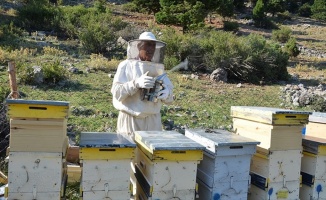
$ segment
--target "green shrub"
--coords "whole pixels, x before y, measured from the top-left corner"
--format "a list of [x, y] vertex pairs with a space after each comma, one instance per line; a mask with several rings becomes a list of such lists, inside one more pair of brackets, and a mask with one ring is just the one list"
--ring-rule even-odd
[[318, 20], [326, 22], [326, 1], [324, 0], [314, 0], [314, 4], [311, 6], [312, 16], [314, 18]]
[[237, 22], [223, 21], [224, 26], [223, 27], [224, 31], [226, 31], [237, 32], [239, 29], [239, 24]]
[[298, 10], [298, 15], [304, 17], [310, 17], [312, 14], [311, 7], [309, 3], [306, 3], [302, 5]]
[[[62, 66], [61, 66], [59, 61], [52, 61], [54, 62], [44, 63], [39, 67], [40, 73], [35, 73], [36, 69], [36, 68], [30, 65], [23, 63], [25, 64], [19, 64], [17, 65], [18, 73], [18, 77], [21, 83], [31, 85], [40, 85], [38, 84], [47, 85], [54, 85], [61, 81], [64, 81], [68, 79], [68, 73], [67, 69]], [[41, 73], [41, 82], [40, 79], [39, 81], [37, 76], [40, 76]]]
[[319, 112], [326, 112], [326, 99], [325, 101], [324, 97], [316, 95], [315, 95], [312, 100], [311, 107], [314, 111]]
[[49, 30], [49, 31], [53, 30], [57, 23], [56, 24], [56, 19], [59, 14], [59, 12], [58, 8], [51, 5], [48, 1], [44, 0], [35, 0], [30, 2], [23, 6], [19, 7], [18, 12], [19, 13], [18, 17], [22, 27], [23, 27], [31, 33], [34, 30]]
[[288, 41], [290, 39], [291, 35], [292, 32], [290, 28], [283, 26], [278, 30], [273, 30], [272, 33], [272, 39], [276, 41], [284, 43]]
[[285, 45], [285, 47], [284, 47], [286, 52], [290, 55], [289, 56], [293, 57], [297, 57], [300, 53], [300, 50], [298, 48], [296, 44], [296, 39], [293, 37], [291, 37], [287, 42]]

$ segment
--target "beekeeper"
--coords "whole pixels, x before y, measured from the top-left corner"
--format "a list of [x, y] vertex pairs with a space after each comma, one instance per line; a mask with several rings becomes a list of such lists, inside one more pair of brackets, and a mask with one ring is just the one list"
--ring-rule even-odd
[[[162, 131], [162, 125], [160, 111], [163, 103], [167, 104], [173, 102], [173, 86], [170, 80], [164, 71], [164, 67], [163, 62], [166, 43], [157, 40], [153, 33], [149, 32], [143, 32], [139, 37], [139, 39], [133, 40], [128, 42], [127, 55], [127, 59], [121, 62], [119, 65], [113, 81], [111, 92], [113, 96], [113, 104], [115, 108], [119, 110], [119, 114], [117, 124], [117, 133], [128, 135], [134, 140], [134, 131]], [[164, 83], [162, 83], [157, 93], [147, 93], [154, 87], [157, 77], [164, 77], [159, 79]], [[152, 94], [153, 98], [146, 98]]]

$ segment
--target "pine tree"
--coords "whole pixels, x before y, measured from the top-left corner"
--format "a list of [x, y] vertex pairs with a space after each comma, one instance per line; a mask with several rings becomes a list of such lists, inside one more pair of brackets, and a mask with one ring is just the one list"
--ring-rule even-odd
[[311, 8], [312, 14], [313, 14], [312, 17], [321, 21], [326, 21], [326, 1], [324, 0], [315, 0], [314, 3]]

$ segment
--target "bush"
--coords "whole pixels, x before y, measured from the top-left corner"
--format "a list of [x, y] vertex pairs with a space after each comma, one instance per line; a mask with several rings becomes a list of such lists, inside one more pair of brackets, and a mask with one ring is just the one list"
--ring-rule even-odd
[[25, 64], [18, 64], [17, 66], [18, 76], [20, 80], [20, 82], [24, 84], [35, 85], [54, 85], [61, 81], [64, 81], [68, 79], [68, 73], [67, 69], [62, 66], [61, 66], [59, 61], [52, 61], [54, 62], [45, 63], [41, 66], [32, 66]]
[[272, 39], [276, 41], [284, 43], [288, 41], [290, 38], [292, 32], [290, 28], [282, 26], [279, 30], [273, 30], [272, 33]]
[[311, 7], [312, 15], [313, 13], [312, 17], [318, 20], [326, 22], [326, 1], [324, 0], [315, 0], [313, 5]]
[[292, 37], [291, 37], [285, 45], [285, 47], [284, 47], [286, 52], [290, 55], [289, 56], [293, 57], [297, 57], [300, 53], [300, 51], [297, 46], [296, 43], [296, 39]]
[[259, 83], [259, 81], [263, 79], [269, 82], [273, 82], [281, 80], [287, 80], [288, 78], [287, 66], [288, 62], [288, 57], [287, 53], [283, 52], [280, 46], [276, 43], [269, 43], [261, 36], [253, 34], [247, 37], [238, 37], [229, 32], [220, 32], [203, 30], [205, 31], [200, 31], [196, 34], [189, 34], [179, 35], [171, 31], [167, 33], [163, 31], [163, 36], [162, 40], [168, 43], [165, 62], [168, 68], [172, 68], [174, 63], [178, 63], [188, 57], [189, 61], [189, 67], [193, 70], [203, 70], [210, 72], [220, 67], [224, 68], [228, 73], [228, 78], [232, 80], [238, 80], [253, 83]]
[[310, 17], [312, 14], [311, 7], [309, 3], [306, 3], [302, 5], [298, 10], [298, 15], [304, 17]]
[[224, 31], [226, 31], [237, 32], [239, 29], [239, 24], [236, 22], [223, 21], [224, 25], [223, 27]]
[[314, 111], [319, 112], [326, 112], [326, 99], [325, 101], [324, 97], [316, 95], [315, 95], [312, 100], [311, 107]]

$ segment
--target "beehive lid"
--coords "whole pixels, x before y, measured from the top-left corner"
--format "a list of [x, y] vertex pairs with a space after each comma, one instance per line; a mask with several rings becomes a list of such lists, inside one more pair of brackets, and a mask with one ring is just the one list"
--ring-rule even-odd
[[60, 101], [40, 100], [32, 100], [12, 99], [7, 99], [6, 102], [8, 105], [8, 115], [13, 118], [15, 117], [20, 118], [67, 118], [68, 116], [69, 106], [69, 102]]
[[313, 112], [309, 117], [309, 122], [311, 122], [324, 123], [322, 124], [326, 123], [326, 113], [318, 112]]
[[205, 146], [206, 146], [207, 150], [211, 151], [211, 152], [215, 153], [216, 149], [217, 148], [221, 146], [228, 146], [233, 147], [245, 145], [255, 145], [260, 144], [260, 142], [235, 134], [225, 130], [216, 129], [210, 130], [212, 129], [186, 129], [185, 134], [188, 137]]
[[231, 116], [235, 118], [239, 118], [258, 122], [275, 125], [298, 125], [305, 124], [308, 122], [309, 114], [311, 114], [311, 112], [303, 111], [298, 111], [269, 107], [262, 107], [242, 106], [231, 106]]
[[136, 144], [132, 141], [122, 135], [116, 133], [102, 132], [82, 132], [80, 136], [80, 142], [79, 146], [82, 148], [135, 148]]
[[163, 150], [178, 150], [182, 151], [193, 150], [203, 150], [206, 148], [205, 147], [194, 141], [182, 134], [174, 131], [136, 131], [135, 134], [135, 142], [141, 145], [145, 145], [147, 148], [151, 150], [151, 152]]
[[303, 150], [306, 152], [308, 152], [317, 155], [326, 155], [326, 139], [322, 138], [315, 137], [311, 136], [305, 136], [304, 134], [302, 141]]

